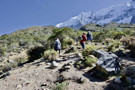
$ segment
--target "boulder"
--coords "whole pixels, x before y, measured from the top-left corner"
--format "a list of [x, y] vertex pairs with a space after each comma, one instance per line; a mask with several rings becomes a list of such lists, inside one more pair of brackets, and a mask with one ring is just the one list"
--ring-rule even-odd
[[92, 54], [98, 58], [97, 65], [96, 63], [96, 68], [100, 71], [107, 73], [114, 71], [115, 71], [114, 62], [115, 64], [115, 59], [119, 57], [118, 56], [112, 53], [109, 53], [103, 50], [94, 50], [93, 49]]
[[118, 77], [113, 81], [116, 83], [121, 83], [121, 81], [119, 77]]

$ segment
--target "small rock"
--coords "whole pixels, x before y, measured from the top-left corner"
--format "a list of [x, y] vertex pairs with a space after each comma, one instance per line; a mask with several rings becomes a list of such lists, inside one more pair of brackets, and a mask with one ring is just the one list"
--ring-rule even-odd
[[113, 81], [116, 83], [121, 83], [121, 81], [119, 77], [118, 77]]
[[14, 60], [8, 60], [9, 63], [14, 63]]
[[58, 63], [54, 61], [51, 63], [51, 67], [57, 67], [58, 65]]
[[46, 63], [46, 65], [51, 65], [51, 63]]
[[70, 69], [72, 67], [70, 66], [65, 66], [65, 69]]
[[19, 84], [17, 85], [17, 89], [19, 89], [23, 86], [20, 84]]
[[135, 88], [135, 85], [133, 85], [133, 88]]
[[40, 87], [46, 86], [48, 85], [44, 83], [40, 85], [42, 86]]
[[84, 59], [81, 53], [79, 53], [76, 55], [80, 58], [78, 59], [82, 59], [83, 60]]
[[73, 58], [75, 56], [72, 55], [70, 56], [69, 57], [69, 58]]
[[78, 79], [78, 83], [84, 83], [84, 78], [82, 77]]

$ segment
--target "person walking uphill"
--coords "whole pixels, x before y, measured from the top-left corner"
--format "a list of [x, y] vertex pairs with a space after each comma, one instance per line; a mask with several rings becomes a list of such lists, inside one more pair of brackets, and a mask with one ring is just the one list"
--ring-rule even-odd
[[82, 39], [80, 42], [80, 43], [83, 48], [84, 50], [85, 48], [85, 41], [87, 40], [85, 32], [84, 34], [83, 32]]
[[55, 41], [55, 43], [54, 50], [57, 51], [59, 50], [59, 55], [60, 53], [61, 47], [61, 43], [58, 37]]
[[90, 39], [91, 43], [93, 38], [91, 32], [89, 31], [88, 30], [87, 37], [88, 42]]

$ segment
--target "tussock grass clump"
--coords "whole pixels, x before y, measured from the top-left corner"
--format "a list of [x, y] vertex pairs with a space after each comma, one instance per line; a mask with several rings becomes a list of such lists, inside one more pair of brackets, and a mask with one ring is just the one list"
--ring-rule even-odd
[[92, 65], [96, 63], [98, 59], [93, 55], [88, 55], [90, 56], [86, 56], [84, 60], [85, 60], [85, 63], [86, 65], [92, 67], [90, 66], [94, 66]]
[[130, 50], [132, 56], [134, 56], [135, 52], [135, 36], [131, 37], [123, 37], [121, 40], [123, 43], [125, 47], [126, 48]]
[[111, 52], [109, 51], [114, 52], [115, 52], [118, 47], [119, 49], [120, 45], [121, 45], [123, 44], [119, 41], [117, 40], [113, 40], [111, 41], [110, 42], [110, 43], [107, 48], [107, 51]]
[[58, 59], [57, 58], [58, 53], [54, 50], [52, 49], [50, 50], [48, 50], [44, 52], [43, 58], [49, 61], [54, 60]]
[[86, 48], [82, 51], [82, 55], [85, 56], [87, 56], [91, 54], [94, 49], [102, 49], [102, 47], [101, 46], [97, 46], [93, 44], [89, 45], [86, 45]]
[[73, 39], [72, 39], [68, 37], [67, 37], [63, 39], [62, 47], [65, 48], [63, 47], [67, 48], [67, 47], [75, 44]]

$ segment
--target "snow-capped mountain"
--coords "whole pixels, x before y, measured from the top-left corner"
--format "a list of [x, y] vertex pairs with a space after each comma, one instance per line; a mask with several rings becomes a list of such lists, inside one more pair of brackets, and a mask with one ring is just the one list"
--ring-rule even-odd
[[88, 24], [89, 23], [104, 24], [111, 23], [109, 22], [124, 23], [130, 23], [132, 18], [135, 14], [135, 0], [131, 0], [126, 3], [119, 5], [115, 5], [104, 9], [98, 10], [100, 11], [95, 11], [83, 12], [77, 16], [73, 17], [67, 21], [66, 21], [62, 23], [57, 24], [56, 27], [70, 27], [78, 29], [79, 28], [84, 25]]

